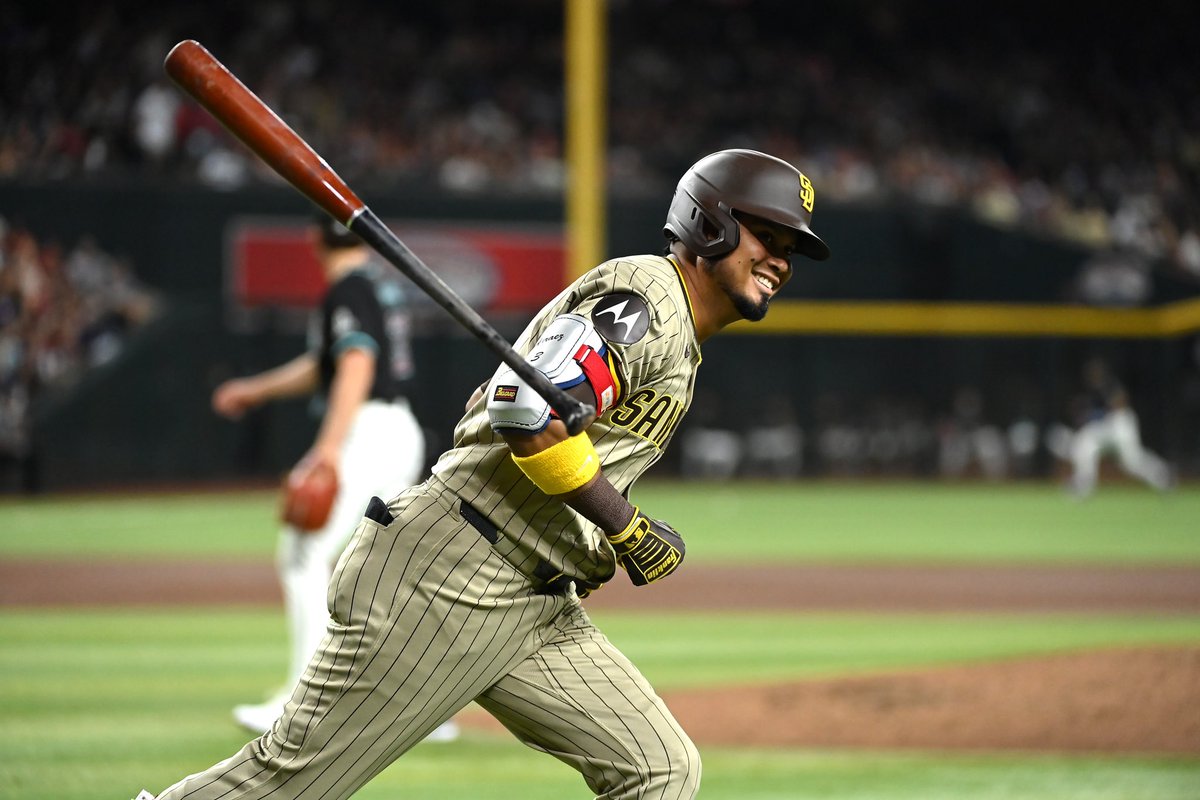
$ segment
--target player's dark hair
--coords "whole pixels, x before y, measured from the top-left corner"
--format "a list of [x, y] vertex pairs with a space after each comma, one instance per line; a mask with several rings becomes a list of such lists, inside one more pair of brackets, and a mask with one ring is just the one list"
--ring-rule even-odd
[[319, 231], [321, 243], [325, 248], [333, 249], [357, 247], [365, 244], [363, 240], [337, 220], [325, 213], [313, 214], [312, 221]]

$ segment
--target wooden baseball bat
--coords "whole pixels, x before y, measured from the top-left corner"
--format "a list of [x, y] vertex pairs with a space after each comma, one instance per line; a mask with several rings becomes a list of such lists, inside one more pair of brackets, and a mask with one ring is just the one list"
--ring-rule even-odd
[[365, 204], [330, 167], [323, 158], [207, 50], [195, 40], [184, 40], [173, 47], [164, 61], [165, 71], [174, 81], [291, 185], [361, 238], [410, 279], [507, 364], [552, 406], [573, 436], [583, 430], [595, 416], [595, 409], [564, 392], [513, 350], [510, 344], [426, 265]]

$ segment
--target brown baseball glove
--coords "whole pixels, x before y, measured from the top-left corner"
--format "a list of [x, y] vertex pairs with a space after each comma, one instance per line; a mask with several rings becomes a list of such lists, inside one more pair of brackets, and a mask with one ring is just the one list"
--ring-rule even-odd
[[324, 526], [328, 519], [338, 491], [338, 479], [336, 470], [326, 463], [306, 464], [302, 462], [290, 471], [284, 482], [281, 515], [284, 522], [293, 526], [302, 532], [309, 532], [317, 530]]

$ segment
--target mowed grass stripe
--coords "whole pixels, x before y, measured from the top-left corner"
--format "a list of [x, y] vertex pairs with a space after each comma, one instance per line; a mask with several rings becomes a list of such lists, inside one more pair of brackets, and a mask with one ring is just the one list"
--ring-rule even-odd
[[[1043, 563], [1200, 564], [1200, 536], [1195, 535], [1200, 512], [1200, 488], [1188, 486], [1164, 496], [1127, 482], [1105, 485], [1087, 502], [1075, 502], [1053, 484], [995, 484], [804, 482], [773, 483], [644, 481], [635, 488], [632, 499], [651, 515], [669, 521], [686, 537], [690, 562], [749, 563], [790, 561], [963, 563], [976, 562]], [[189, 556], [271, 558], [275, 549], [277, 494], [260, 490], [243, 492], [114, 496], [88, 495], [0, 500], [0, 556], [81, 557], [121, 559]]]
[[[658, 614], [648, 607], [640, 612], [592, 612], [595, 621], [659, 688], [758, 682], [1003, 659], [1090, 648], [1200, 643], [1200, 616], [985, 615], [725, 613], [721, 614]], [[269, 610], [215, 609], [211, 611], [28, 611], [0, 614], [0, 708], [0, 719], [19, 707], [33, 713], [41, 701], [63, 709], [96, 693], [114, 700], [127, 690], [135, 696], [140, 682], [178, 681], [181, 693], [191, 684], [242, 682], [250, 692], [259, 692], [285, 668], [283, 615]]]

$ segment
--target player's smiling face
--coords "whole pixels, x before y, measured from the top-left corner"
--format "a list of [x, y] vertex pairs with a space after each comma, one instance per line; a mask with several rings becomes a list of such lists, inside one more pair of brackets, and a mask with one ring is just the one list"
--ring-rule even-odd
[[765, 317], [770, 301], [783, 287], [792, 276], [791, 257], [798, 247], [800, 234], [794, 230], [751, 215], [738, 214], [740, 233], [738, 246], [730, 253], [719, 259], [707, 262], [707, 269], [719, 288], [725, 293], [741, 318], [757, 322]]

